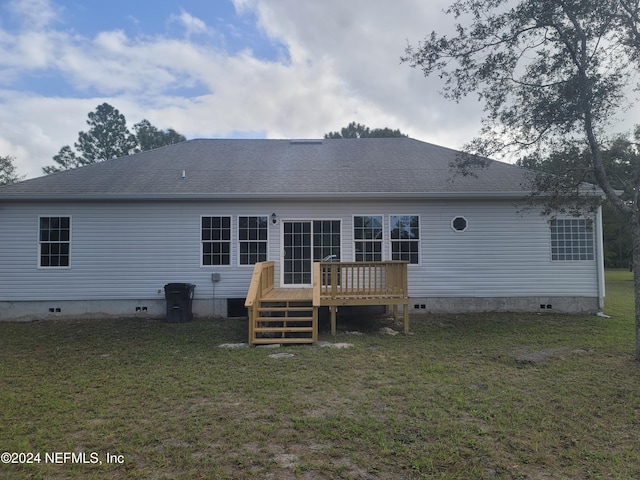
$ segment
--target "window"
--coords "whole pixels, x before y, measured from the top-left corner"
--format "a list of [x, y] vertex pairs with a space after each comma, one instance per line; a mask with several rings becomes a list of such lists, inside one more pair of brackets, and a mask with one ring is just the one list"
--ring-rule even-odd
[[202, 217], [201, 222], [202, 262], [202, 266], [207, 266], [230, 265], [231, 226], [231, 217], [227, 216], [214, 216], [210, 217]]
[[268, 221], [267, 216], [240, 216], [238, 228], [239, 236], [239, 263], [242, 265], [250, 265], [267, 260], [267, 237]]
[[340, 220], [321, 220], [313, 222], [313, 261], [340, 261], [341, 257], [340, 246], [341, 248], [340, 227]]
[[355, 261], [382, 261], [382, 216], [355, 216], [354, 221]]
[[556, 219], [551, 221], [551, 257], [553, 261], [569, 261], [594, 260], [594, 240], [593, 229], [588, 223], [586, 219]]
[[71, 221], [70, 217], [39, 217], [39, 266], [48, 268], [51, 267], [61, 267], [68, 268], [70, 265], [70, 259]]
[[391, 242], [392, 260], [402, 260], [407, 261], [412, 264], [419, 264], [419, 217], [414, 215], [398, 216], [391, 215], [390, 218], [390, 232]]
[[467, 229], [468, 223], [466, 218], [461, 216], [458, 216], [453, 219], [451, 223], [452, 229], [457, 232], [463, 232]]

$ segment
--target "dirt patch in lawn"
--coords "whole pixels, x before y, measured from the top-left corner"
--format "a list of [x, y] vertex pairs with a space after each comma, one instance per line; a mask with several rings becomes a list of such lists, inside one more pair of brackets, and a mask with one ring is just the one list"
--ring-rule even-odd
[[537, 365], [542, 364], [552, 359], [557, 359], [562, 360], [573, 355], [583, 355], [588, 353], [588, 349], [583, 349], [563, 346], [565, 347], [561, 347], [540, 349], [529, 349], [527, 348], [516, 354], [516, 362], [519, 364], [524, 364]]

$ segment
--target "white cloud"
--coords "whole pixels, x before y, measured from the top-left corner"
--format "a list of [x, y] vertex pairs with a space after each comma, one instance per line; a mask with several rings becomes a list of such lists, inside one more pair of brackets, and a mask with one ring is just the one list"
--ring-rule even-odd
[[16, 157], [16, 165], [20, 174], [27, 174], [31, 177], [42, 175], [41, 167], [52, 163], [51, 158], [66, 144], [73, 145], [79, 131], [86, 130], [87, 113], [95, 108], [100, 103], [99, 99], [44, 98], [37, 95], [6, 91], [0, 91], [0, 124], [3, 128], [0, 132], [0, 155], [11, 155]]
[[19, 18], [26, 27], [36, 29], [41, 29], [53, 23], [58, 17], [58, 12], [53, 3], [48, 0], [10, 0], [6, 6], [9, 12]]
[[[61, 147], [74, 142], [87, 114], [103, 101], [107, 101], [124, 113], [131, 124], [145, 118], [162, 128], [173, 128], [189, 137], [227, 136], [239, 132], [261, 132], [270, 137], [319, 137], [354, 120], [375, 127], [399, 128], [412, 136], [457, 147], [471, 137], [472, 131], [461, 122], [447, 122], [436, 114], [442, 101], [419, 73], [398, 62], [407, 38], [422, 36], [430, 27], [417, 19], [434, 7], [419, 7], [423, 2], [407, 0], [391, 5], [366, 2], [346, 2], [334, 0], [311, 2], [245, 0], [235, 3], [239, 11], [255, 13], [262, 29], [268, 36], [289, 48], [290, 58], [281, 62], [258, 59], [248, 50], [232, 55], [207, 43], [195, 42], [196, 35], [214, 32], [204, 22], [184, 11], [168, 20], [182, 24], [186, 33], [184, 38], [129, 36], [122, 30], [98, 32], [93, 39], [51, 29], [40, 31], [36, 35], [29, 29], [0, 42], [15, 54], [0, 60], [0, 67], [10, 64], [22, 72], [48, 68], [61, 75], [80, 92], [95, 93], [101, 97], [80, 100], [39, 98], [36, 93], [26, 97], [2, 96], [4, 113], [19, 119], [14, 128], [0, 132], [0, 138], [11, 151], [2, 153], [19, 156], [18, 163], [33, 177]], [[173, 91], [196, 88], [204, 93], [192, 98], [171, 95]], [[57, 105], [33, 113], [33, 103]]]
[[[393, 2], [326, 0], [322, 2], [301, 2], [297, 0], [234, 0], [237, 12], [257, 21], [266, 35], [289, 50], [288, 59], [279, 61], [259, 59], [248, 49], [232, 54], [220, 47], [225, 41], [212, 41], [219, 32], [184, 10], [166, 20], [184, 29], [184, 35], [129, 36], [122, 30], [101, 31], [90, 37], [54, 28], [56, 11], [52, 4], [39, 0], [44, 14], [38, 18], [35, 0], [12, 3], [12, 8], [30, 21], [18, 34], [0, 30], [0, 89], [0, 155], [16, 155], [19, 172], [37, 176], [64, 144], [74, 144], [79, 131], [86, 129], [86, 115], [105, 100], [125, 114], [131, 126], [145, 117], [160, 128], [173, 128], [189, 137], [223, 137], [253, 131], [271, 137], [317, 137], [356, 121], [371, 127], [398, 128], [415, 138], [455, 148], [470, 140], [479, 128], [480, 106], [472, 97], [459, 105], [444, 100], [437, 94], [441, 86], [437, 78], [425, 79], [419, 71], [399, 63], [407, 42], [414, 44], [434, 29], [445, 30], [452, 20], [439, 13], [450, 1], [397, 0]], [[59, 98], [44, 94], [19, 92], [15, 85], [20, 76], [43, 72], [63, 78], [82, 98]]]
[[179, 15], [171, 15], [168, 21], [181, 24], [184, 28], [187, 37], [191, 37], [193, 35], [205, 34], [209, 34], [210, 31], [205, 22], [198, 18], [183, 10], [182, 9]]
[[[438, 94], [440, 86], [437, 79], [425, 79], [419, 72], [399, 62], [408, 41], [414, 44], [432, 30], [446, 28], [440, 12], [449, 4], [449, 0], [440, 0], [425, 2], [410, 0], [399, 0], [395, 2], [383, 2], [328, 0], [321, 2], [299, 2], [295, 0], [236, 0], [235, 4], [240, 11], [255, 10], [262, 28], [271, 36], [278, 39], [290, 48], [293, 64], [315, 63], [320, 59], [329, 64], [332, 74], [341, 79], [351, 103], [367, 108], [369, 115], [374, 108], [379, 114], [367, 117], [361, 116], [364, 112], [357, 109], [342, 112], [340, 127], [352, 120], [363, 122], [371, 126], [397, 128], [426, 140], [442, 141], [453, 147], [458, 147], [472, 136], [478, 126], [480, 107], [472, 99], [461, 105], [447, 105]], [[447, 122], [445, 113], [457, 118]]]

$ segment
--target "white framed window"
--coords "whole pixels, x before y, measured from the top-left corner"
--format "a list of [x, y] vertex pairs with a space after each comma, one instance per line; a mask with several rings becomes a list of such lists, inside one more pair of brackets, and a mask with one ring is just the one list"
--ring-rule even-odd
[[70, 268], [71, 252], [71, 217], [67, 216], [39, 216], [39, 223], [38, 260], [38, 268]]
[[383, 231], [383, 219], [382, 215], [371, 215], [367, 216], [355, 216], [353, 217], [355, 261], [382, 261]]
[[402, 260], [407, 261], [411, 264], [419, 264], [420, 254], [420, 223], [418, 215], [390, 215], [389, 222], [391, 245], [391, 256], [392, 260]]
[[264, 216], [238, 216], [238, 223], [239, 259], [239, 265], [250, 265], [267, 260], [268, 230], [268, 218], [265, 214]]
[[202, 252], [201, 256], [202, 266], [215, 266], [230, 265], [231, 251], [231, 216], [201, 216], [201, 246]]
[[590, 223], [585, 219], [576, 218], [578, 219], [553, 219], [550, 223], [551, 245], [551, 261], [585, 261], [594, 260], [595, 256], [594, 237], [593, 229]]

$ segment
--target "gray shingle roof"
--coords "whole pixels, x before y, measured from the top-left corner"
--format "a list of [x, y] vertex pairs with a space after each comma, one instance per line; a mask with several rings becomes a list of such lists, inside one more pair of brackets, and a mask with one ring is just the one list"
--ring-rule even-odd
[[0, 200], [39, 198], [43, 199], [104, 198], [147, 198], [319, 196], [416, 196], [425, 197], [484, 196], [522, 196], [526, 170], [506, 163], [491, 161], [489, 168], [479, 170], [477, 177], [455, 175], [449, 166], [460, 152], [409, 138], [381, 138], [377, 139], [283, 140], [197, 139], [72, 170], [33, 179], [0, 188]]

